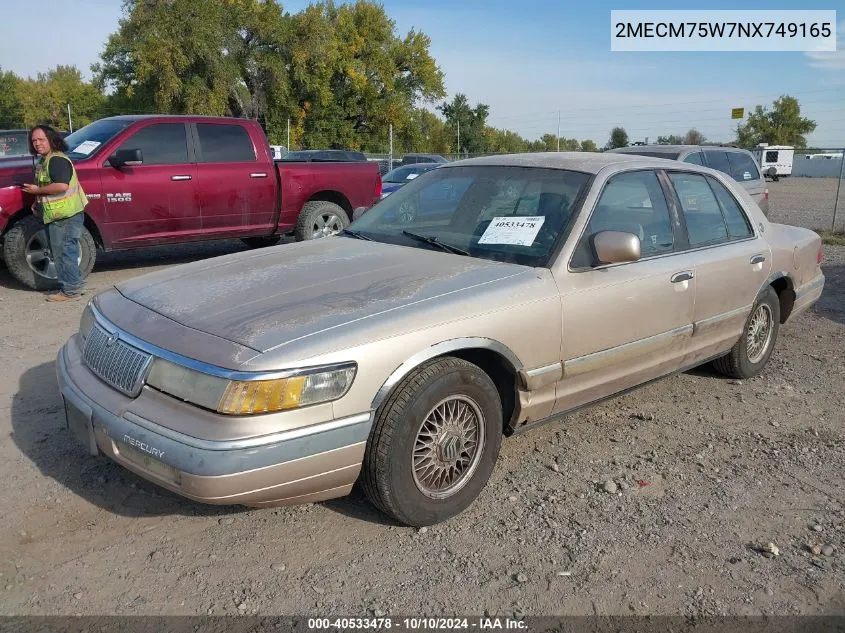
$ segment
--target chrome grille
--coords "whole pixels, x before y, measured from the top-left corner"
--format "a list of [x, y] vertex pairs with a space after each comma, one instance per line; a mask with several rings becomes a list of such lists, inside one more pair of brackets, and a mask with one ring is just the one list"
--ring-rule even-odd
[[136, 397], [141, 391], [147, 370], [152, 360], [152, 356], [133, 347], [118, 338], [116, 339], [97, 324], [89, 332], [83, 352], [83, 359], [86, 365], [94, 374], [113, 387], [131, 397]]

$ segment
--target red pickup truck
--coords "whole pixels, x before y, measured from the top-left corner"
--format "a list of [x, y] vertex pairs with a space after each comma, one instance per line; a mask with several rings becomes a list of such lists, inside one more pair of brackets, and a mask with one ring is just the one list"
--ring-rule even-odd
[[[276, 162], [260, 124], [246, 119], [194, 116], [144, 115], [103, 118], [67, 136], [66, 140], [81, 183], [88, 197], [80, 261], [83, 276], [92, 271], [98, 250], [107, 251], [224, 238], [239, 238], [252, 247], [276, 244], [282, 236], [293, 233], [298, 241], [334, 234], [349, 225], [356, 209], [370, 207], [381, 198], [381, 177], [376, 162]], [[0, 239], [7, 268], [20, 282], [34, 289], [54, 288], [56, 275], [43, 224], [30, 210], [33, 199], [14, 184], [34, 181], [32, 156], [0, 159]]]

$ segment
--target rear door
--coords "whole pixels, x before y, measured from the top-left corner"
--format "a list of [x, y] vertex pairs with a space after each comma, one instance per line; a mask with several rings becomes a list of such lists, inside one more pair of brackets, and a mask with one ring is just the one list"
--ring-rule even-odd
[[738, 339], [756, 296], [771, 273], [771, 254], [768, 244], [757, 234], [740, 201], [718, 179], [702, 174], [677, 171], [668, 171], [669, 180], [681, 212], [681, 218], [688, 237], [689, 250], [685, 255], [695, 274], [695, 305], [693, 315], [694, 328], [689, 357], [684, 361], [685, 365], [708, 359], [714, 354], [730, 348]]
[[125, 246], [136, 243], [153, 243], [179, 240], [200, 230], [200, 217], [196, 185], [196, 170], [185, 124], [180, 122], [151, 122], [138, 129], [120, 145], [119, 149], [141, 149], [143, 164], [136, 166], [124, 166], [118, 169], [105, 164], [101, 171], [102, 196], [109, 233], [113, 236], [112, 245]]
[[235, 122], [210, 120], [196, 123], [192, 125], [196, 141], [198, 190], [201, 212], [202, 232], [211, 236], [226, 236], [270, 234], [275, 227], [276, 193], [275, 164], [269, 161], [264, 149], [256, 147], [246, 127]]

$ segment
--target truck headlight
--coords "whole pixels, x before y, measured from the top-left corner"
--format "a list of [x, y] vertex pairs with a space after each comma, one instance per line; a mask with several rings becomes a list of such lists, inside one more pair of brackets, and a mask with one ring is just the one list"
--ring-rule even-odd
[[147, 379], [147, 384], [165, 393], [210, 410], [227, 415], [249, 415], [294, 409], [335, 400], [345, 395], [351, 385], [357, 370], [357, 364], [351, 363], [283, 372], [283, 377], [262, 379], [260, 373], [252, 380], [234, 380], [202, 373], [160, 358], [155, 360]]

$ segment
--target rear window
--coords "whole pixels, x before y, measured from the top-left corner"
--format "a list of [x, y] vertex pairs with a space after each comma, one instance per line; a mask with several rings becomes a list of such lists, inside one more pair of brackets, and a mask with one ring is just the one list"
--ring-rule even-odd
[[708, 164], [708, 166], [714, 169], [733, 177], [731, 171], [731, 165], [726, 151], [722, 150], [710, 150], [705, 152]]
[[741, 182], [752, 180], [758, 180], [760, 177], [758, 169], [754, 160], [750, 155], [743, 152], [728, 152], [729, 161], [731, 165], [731, 170], [730, 174], [734, 180]]
[[197, 123], [197, 128], [202, 157], [201, 162], [208, 163], [231, 162], [252, 162], [256, 160], [256, 155], [251, 138], [244, 127], [237, 125]]

